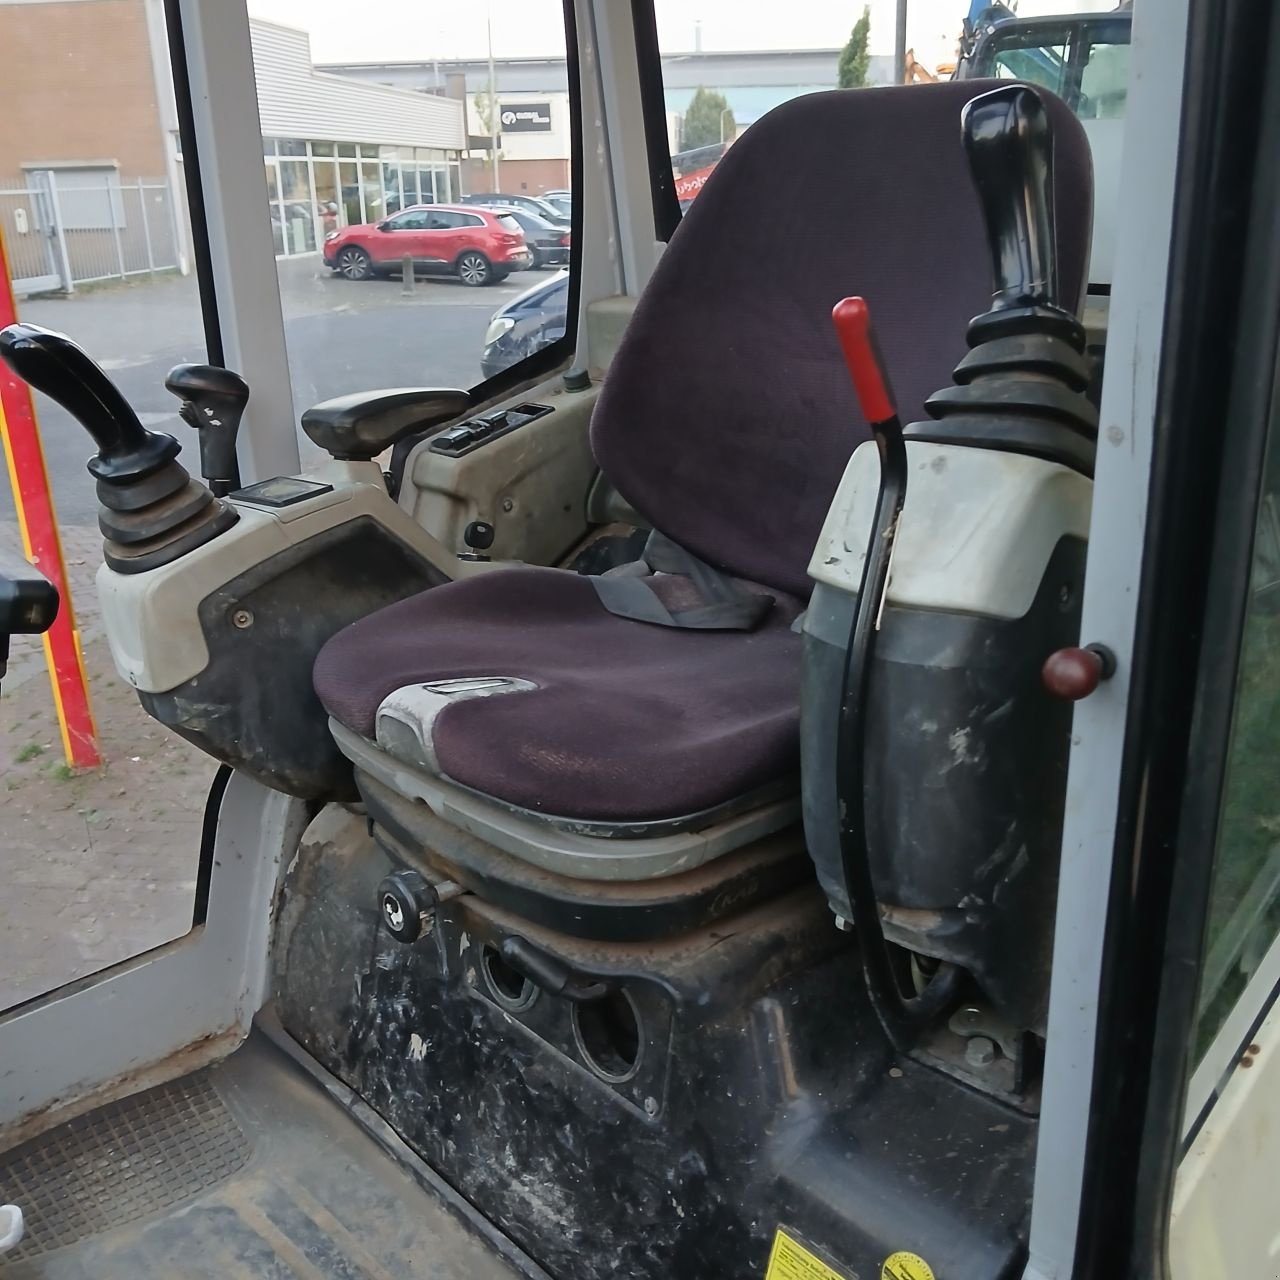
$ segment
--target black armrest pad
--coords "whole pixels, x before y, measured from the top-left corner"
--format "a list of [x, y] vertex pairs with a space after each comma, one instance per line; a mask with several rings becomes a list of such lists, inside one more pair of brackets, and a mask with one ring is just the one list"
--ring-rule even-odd
[[465, 390], [440, 388], [396, 388], [348, 395], [328, 400], [306, 410], [300, 419], [304, 432], [314, 443], [339, 460], [366, 460], [374, 458], [402, 437], [465, 414], [471, 406], [471, 394]]
[[0, 674], [2, 674], [9, 636], [17, 634], [39, 634], [49, 630], [56, 618], [59, 605], [59, 594], [55, 586], [36, 567], [17, 555], [0, 548]]

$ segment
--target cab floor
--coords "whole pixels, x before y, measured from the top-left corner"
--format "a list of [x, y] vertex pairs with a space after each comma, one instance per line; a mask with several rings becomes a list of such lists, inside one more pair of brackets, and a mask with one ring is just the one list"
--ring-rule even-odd
[[18, 1203], [26, 1216], [27, 1234], [17, 1249], [0, 1257], [1, 1280], [135, 1280], [154, 1277], [169, 1280], [397, 1280], [409, 1276], [445, 1280], [493, 1280], [545, 1276], [506, 1240], [464, 1221], [468, 1208], [421, 1166], [417, 1177], [357, 1123], [341, 1102], [257, 1031], [225, 1062], [81, 1116], [0, 1157], [0, 1202]]

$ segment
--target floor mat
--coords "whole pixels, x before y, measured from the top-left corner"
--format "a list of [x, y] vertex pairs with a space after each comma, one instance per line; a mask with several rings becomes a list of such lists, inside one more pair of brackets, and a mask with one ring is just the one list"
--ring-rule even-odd
[[26, 1216], [27, 1234], [18, 1249], [0, 1257], [1, 1280], [333, 1280], [397, 1280], [409, 1276], [445, 1280], [509, 1280], [518, 1275], [373, 1141], [323, 1090], [257, 1035], [223, 1064], [91, 1112], [0, 1156], [0, 1202], [17, 1202]]

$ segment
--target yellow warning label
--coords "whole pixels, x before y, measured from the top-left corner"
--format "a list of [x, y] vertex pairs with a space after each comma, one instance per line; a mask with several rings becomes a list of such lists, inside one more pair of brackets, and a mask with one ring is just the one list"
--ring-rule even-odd
[[898, 1251], [889, 1256], [882, 1265], [881, 1280], [936, 1280], [934, 1272], [927, 1262], [917, 1254], [907, 1251]]
[[833, 1269], [817, 1256], [779, 1228], [776, 1233], [764, 1280], [848, 1280], [845, 1276]]

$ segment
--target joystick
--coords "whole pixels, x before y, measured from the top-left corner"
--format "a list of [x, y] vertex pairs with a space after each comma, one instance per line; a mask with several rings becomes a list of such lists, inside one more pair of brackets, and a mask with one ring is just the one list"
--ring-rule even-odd
[[935, 422], [915, 423], [905, 429], [906, 439], [999, 450], [1044, 458], [1092, 477], [1097, 441], [1097, 411], [1085, 395], [1091, 373], [1085, 356], [1085, 331], [1077, 317], [1059, 305], [1052, 208], [1053, 139], [1045, 107], [1033, 88], [1014, 84], [985, 93], [967, 104], [962, 117], [962, 134], [974, 182], [981, 201], [995, 277], [992, 308], [970, 322], [966, 336], [970, 350], [953, 372], [956, 385], [934, 392], [924, 406]]
[[0, 356], [17, 375], [67, 409], [89, 433], [98, 449], [86, 466], [95, 479], [100, 508], [99, 527], [104, 536], [104, 558], [111, 569], [128, 575], [163, 566], [235, 525], [239, 514], [188, 473], [176, 460], [181, 447], [171, 435], [146, 430], [104, 371], [68, 336], [35, 325], [18, 323], [0, 330]]
[[241, 419], [250, 394], [249, 387], [239, 375], [225, 368], [188, 363], [175, 366], [165, 378], [165, 388], [183, 401], [179, 411], [181, 418], [198, 432], [202, 474], [215, 497], [223, 497], [240, 486], [236, 449], [236, 439]]

